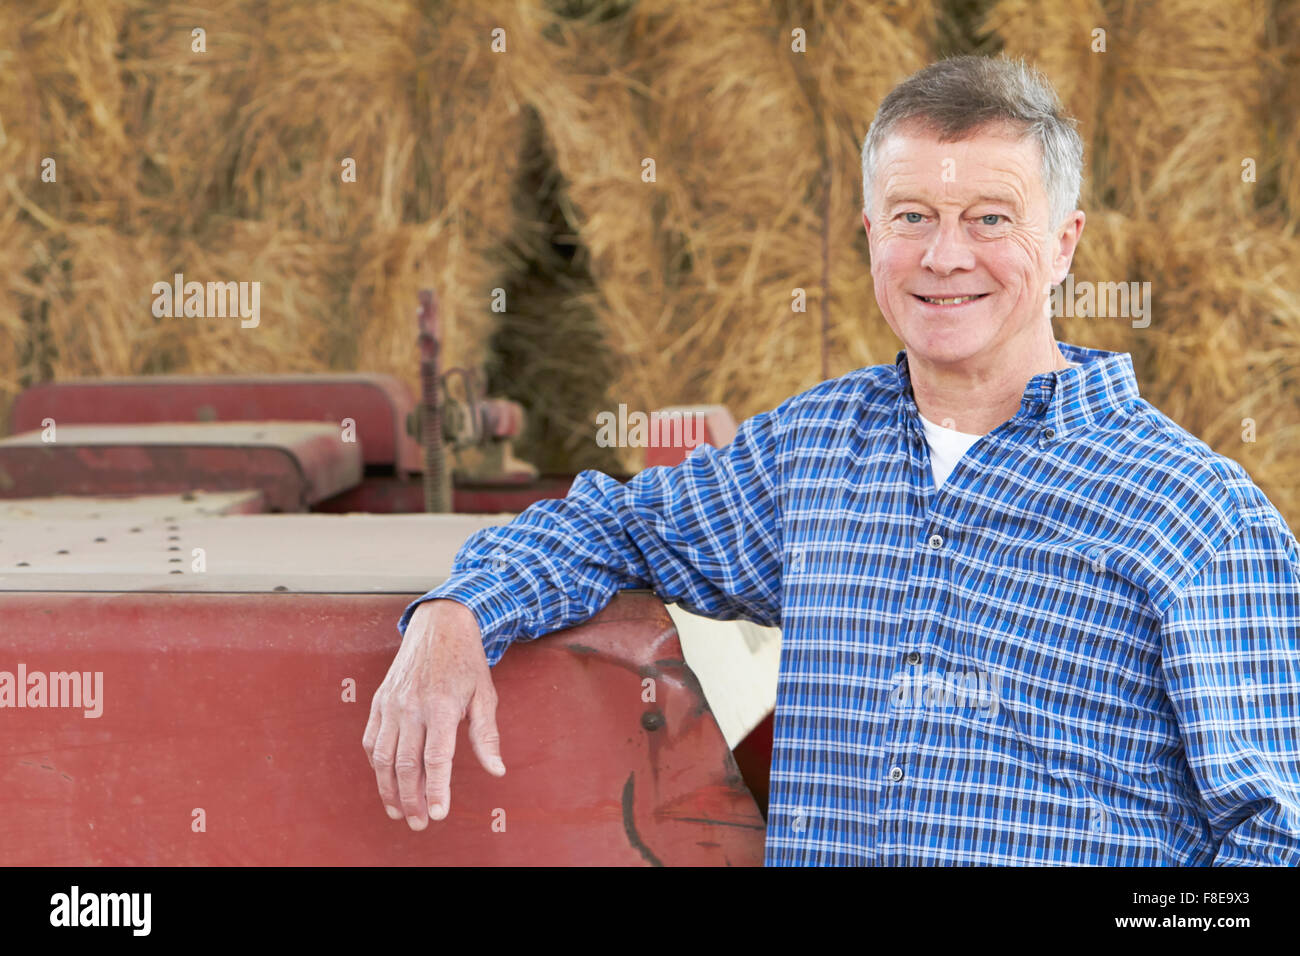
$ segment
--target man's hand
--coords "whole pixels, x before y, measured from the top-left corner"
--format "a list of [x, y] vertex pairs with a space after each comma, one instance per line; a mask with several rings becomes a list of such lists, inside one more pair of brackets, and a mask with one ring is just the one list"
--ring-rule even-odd
[[497, 700], [477, 623], [467, 606], [446, 599], [426, 602], [413, 611], [402, 645], [382, 683], [374, 695], [362, 745], [376, 775], [379, 793], [392, 820], [404, 818], [413, 830], [424, 830], [429, 820], [445, 819], [450, 805], [450, 779], [458, 726], [468, 713], [470, 743], [482, 767], [498, 777], [506, 772], [499, 753], [499, 735], [495, 718]]

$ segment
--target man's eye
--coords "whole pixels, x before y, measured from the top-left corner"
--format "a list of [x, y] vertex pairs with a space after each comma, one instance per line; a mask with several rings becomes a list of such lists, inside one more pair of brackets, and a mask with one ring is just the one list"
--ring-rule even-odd
[[1005, 217], [999, 214], [986, 214], [980, 217], [981, 224], [988, 226], [995, 226], [999, 224], [998, 220], [1005, 218]]
[[915, 212], [907, 212], [903, 214], [905, 221], [911, 224], [919, 224], [923, 218], [922, 214]]

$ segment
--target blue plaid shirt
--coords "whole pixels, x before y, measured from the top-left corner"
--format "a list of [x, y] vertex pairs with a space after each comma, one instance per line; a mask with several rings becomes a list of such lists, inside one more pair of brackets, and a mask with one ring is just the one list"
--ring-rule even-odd
[[783, 636], [766, 845], [767, 865], [1109, 864], [1113, 865], [1300, 864], [1300, 650], [1300, 548], [1283, 518], [1240, 465], [1212, 451], [1139, 396], [1130, 356], [1058, 343], [1075, 367], [1036, 375], [1027, 383], [1018, 414], [976, 441], [937, 492], [903, 351], [894, 365], [868, 366], [817, 386], [747, 420], [724, 450], [701, 446], [676, 468], [650, 467], [623, 484], [595, 470], [579, 473], [566, 499], [536, 502], [506, 526], [477, 531], [460, 548], [449, 580], [406, 608], [399, 629], [423, 600], [453, 597], [473, 610], [493, 665], [511, 643], [585, 621], [625, 588], [648, 588], [702, 616], [780, 626]]

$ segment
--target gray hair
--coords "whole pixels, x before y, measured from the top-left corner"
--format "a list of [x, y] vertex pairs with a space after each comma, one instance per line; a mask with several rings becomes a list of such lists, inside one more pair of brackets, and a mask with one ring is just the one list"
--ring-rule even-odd
[[885, 96], [864, 140], [862, 151], [863, 208], [870, 216], [871, 190], [877, 155], [886, 138], [901, 125], [915, 120], [944, 142], [959, 141], [990, 125], [1010, 124], [1040, 144], [1041, 174], [1054, 229], [1077, 207], [1082, 182], [1084, 146], [1073, 119], [1066, 114], [1050, 82], [1042, 73], [1018, 60], [969, 55], [943, 59], [909, 76]]

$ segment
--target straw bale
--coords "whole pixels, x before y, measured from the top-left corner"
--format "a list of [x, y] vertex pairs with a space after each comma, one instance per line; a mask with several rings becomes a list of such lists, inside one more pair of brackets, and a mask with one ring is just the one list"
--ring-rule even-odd
[[[766, 5], [749, 3], [639, 4], [623, 18], [560, 27], [559, 58], [551, 73], [580, 73], [578, 94], [549, 87], [533, 99], [556, 145], [557, 161], [599, 292], [594, 304], [622, 361], [610, 397], [643, 408], [683, 401], [723, 401], [743, 417], [821, 379], [821, 315], [824, 232], [830, 258], [831, 296], [843, 286], [844, 308], [834, 308], [830, 333], [839, 372], [851, 367], [840, 344], [882, 338], [879, 325], [863, 321], [861, 293], [869, 279], [860, 219], [853, 211], [860, 195], [857, 149], [870, 117], [860, 104], [924, 62], [920, 44], [862, 5], [786, 5], [784, 22], [774, 22]], [[658, 183], [643, 184], [636, 173], [647, 155], [657, 161]], [[809, 53], [792, 53], [790, 31], [798, 25], [807, 31]], [[807, 294], [807, 313], [790, 309], [795, 288]], [[824, 201], [829, 159], [832, 206]]]
[[[53, 374], [95, 374], [134, 361], [179, 372], [212, 367], [274, 367], [270, 349], [279, 343], [293, 368], [367, 367], [416, 381], [414, 302], [417, 288], [433, 284], [441, 294], [447, 364], [482, 364], [496, 323], [488, 304], [507, 242], [525, 245], [510, 198], [522, 127], [506, 58], [488, 53], [491, 28], [511, 21], [512, 7], [469, 7], [439, 18], [427, 5], [368, 0], [346, 3], [264, 5], [256, 0], [218, 0], [200, 9], [145, 3], [40, 3], [23, 23], [8, 17], [0, 31], [3, 102], [22, 106], [0, 112], [0, 152], [14, 171], [2, 185], [45, 244], [73, 257], [72, 292], [46, 302], [57, 344], [65, 329], [93, 322], [85, 341], [63, 350]], [[278, 323], [255, 330], [221, 329], [217, 351], [209, 333], [190, 331], [192, 344], [143, 331], [139, 312], [125, 309], [176, 270], [200, 281], [261, 280]], [[20, 297], [15, 277], [34, 264], [33, 250], [8, 243], [9, 300]], [[58, 184], [39, 182], [39, 159], [49, 153], [60, 163]], [[207, 53], [191, 52], [191, 29], [206, 29]], [[343, 158], [356, 160], [357, 183], [342, 182]], [[80, 297], [82, 289], [105, 289], [96, 303]], [[243, 256], [230, 242], [251, 243]], [[313, 310], [290, 318], [285, 309]], [[41, 306], [18, 304], [36, 316]]]
[[1215, 221], [1230, 225], [1252, 216], [1257, 197], [1252, 185], [1242, 182], [1242, 159], [1264, 157], [1265, 143], [1260, 122], [1268, 73], [1262, 58], [1271, 11], [1270, 0], [1244, 0], [1233, 5], [1193, 0], [1167, 0], [1156, 4], [1127, 0], [1118, 0], [1105, 56], [1112, 57], [1113, 91], [1105, 117], [1115, 207], [1138, 219], [1158, 219], [1164, 223]]
[[[1132, 329], [1130, 347], [1144, 397], [1219, 452], [1239, 461], [1293, 524], [1300, 515], [1300, 489], [1294, 480], [1300, 457], [1300, 325], [1300, 241], [1266, 230], [1251, 229], [1226, 237], [1196, 224], [1181, 224], [1171, 228], [1149, 224], [1131, 231], [1135, 275], [1151, 276], [1154, 308], [1149, 329]], [[1253, 442], [1243, 439], [1244, 419], [1253, 419], [1258, 437]]]
[[[415, 291], [430, 285], [440, 294], [448, 365], [485, 366], [494, 386], [531, 410], [525, 446], [543, 467], [638, 468], [638, 453], [595, 448], [594, 410], [720, 401], [742, 419], [832, 375], [891, 359], [900, 346], [876, 307], [861, 216], [859, 149], [878, 102], [898, 79], [942, 53], [1001, 50], [1034, 63], [1054, 81], [1089, 147], [1083, 204], [1089, 220], [1073, 266], [1076, 282], [1152, 282], [1153, 323], [1143, 330], [1122, 319], [1058, 318], [1058, 338], [1133, 354], [1144, 395], [1214, 447], [1242, 461], [1293, 521], [1300, 516], [1297, 380], [1300, 182], [1300, 14], [1293, 2], [980, 0], [959, 3], [827, 0], [503, 0], [491, 3], [354, 0], [308, 4], [213, 0], [198, 8], [145, 0], [36, 0], [0, 26], [0, 412], [23, 386], [52, 377], [95, 374], [356, 369], [393, 372], [416, 385]], [[230, 319], [156, 319], [150, 311], [151, 287], [180, 271], [192, 281], [261, 281], [263, 314], [257, 330]], [[58, 184], [40, 182], [41, 159], [58, 160]], [[193, 27], [207, 29], [208, 53], [190, 52]], [[1257, 159], [1258, 183], [1241, 182], [1241, 159]], [[1258, 442], [1241, 441], [1241, 419], [1257, 421]], [[1107, 30], [1107, 52], [1091, 52], [1093, 28]], [[806, 30], [807, 53], [790, 50], [794, 28]], [[357, 183], [342, 182], [341, 162], [355, 159]], [[496, 28], [506, 31], [507, 53], [488, 48]], [[656, 160], [656, 182], [641, 181], [644, 158]], [[793, 290], [804, 289], [807, 312], [791, 311]], [[505, 313], [491, 310], [495, 289], [505, 291]]]
[[1300, 4], [1290, 0], [1279, 0], [1275, 7], [1277, 27], [1271, 37], [1270, 63], [1273, 67], [1270, 86], [1269, 108], [1265, 114], [1269, 132], [1269, 144], [1272, 149], [1267, 172], [1276, 177], [1281, 206], [1280, 216], [1289, 235], [1295, 235], [1300, 228]]
[[998, 38], [1003, 54], [1022, 59], [1041, 70], [1052, 82], [1067, 112], [1077, 120], [1080, 134], [1085, 144], [1085, 182], [1082, 199], [1098, 201], [1104, 194], [1092, 191], [1095, 170], [1099, 173], [1101, 184], [1106, 181], [1106, 130], [1102, 122], [1108, 89], [1104, 81], [1110, 48], [1105, 53], [1093, 51], [1093, 30], [1108, 30], [1110, 24], [1101, 0], [1085, 0], [1079, 3], [1043, 4], [1025, 0], [998, 0], [987, 11], [981, 23], [982, 30]]

